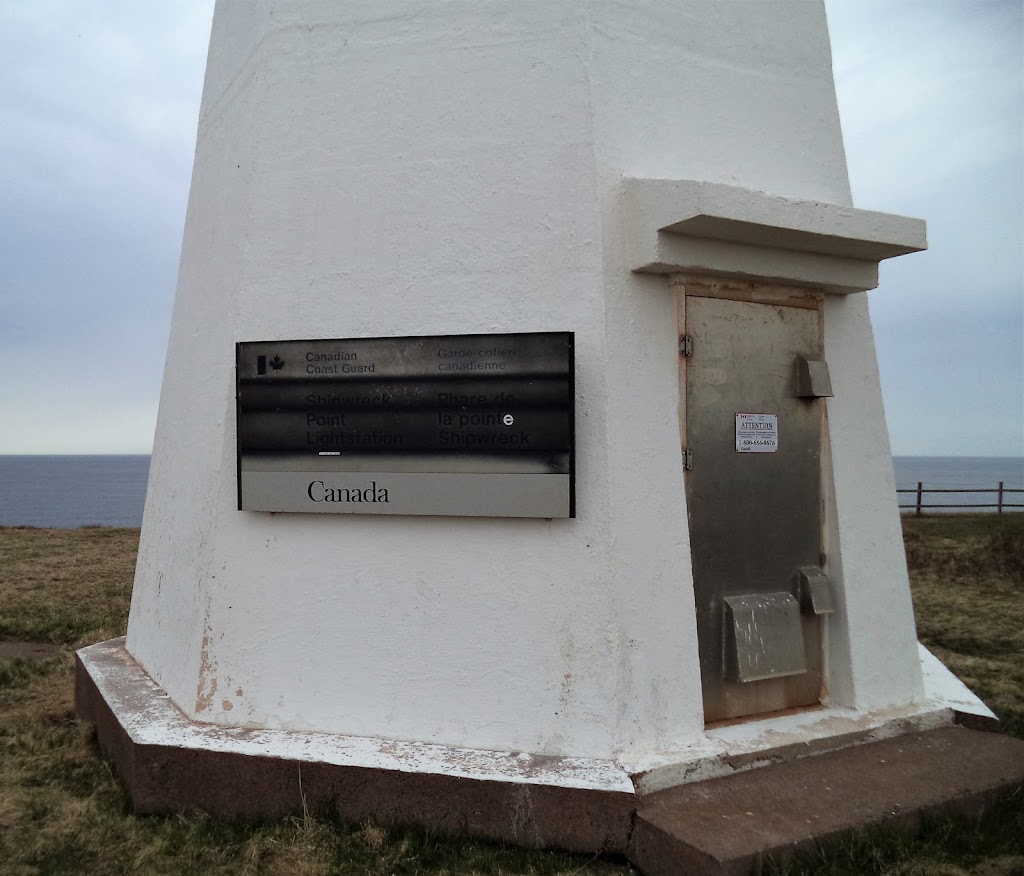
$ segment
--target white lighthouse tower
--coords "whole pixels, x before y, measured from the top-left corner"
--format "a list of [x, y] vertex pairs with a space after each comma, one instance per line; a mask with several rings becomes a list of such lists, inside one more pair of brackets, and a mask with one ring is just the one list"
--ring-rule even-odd
[[[274, 814], [307, 802], [533, 843], [623, 850], [638, 797], [762, 759], [951, 722], [956, 711], [986, 712], [916, 641], [866, 290], [876, 287], [878, 261], [925, 248], [923, 222], [852, 207], [821, 2], [504, 0], [272, 0], [216, 4], [180, 271], [127, 638], [82, 650], [78, 695], [143, 810], [189, 809]], [[462, 389], [459, 411], [482, 418], [490, 462], [441, 441], [430, 417], [360, 407], [295, 399], [370, 398], [438, 398], [436, 348], [527, 382], [545, 412], [518, 440], [555, 442], [526, 459], [501, 446], [486, 417], [527, 417], [526, 409], [491, 410]], [[376, 366], [371, 372], [306, 373], [310, 355]], [[288, 430], [307, 419], [327, 436], [304, 452]], [[400, 435], [412, 450], [401, 460], [382, 435]]]

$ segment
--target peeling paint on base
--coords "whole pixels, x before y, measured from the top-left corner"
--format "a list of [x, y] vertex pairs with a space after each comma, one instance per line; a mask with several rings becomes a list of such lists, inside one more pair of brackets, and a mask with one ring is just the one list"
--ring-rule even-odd
[[[462, 778], [634, 794], [633, 784], [627, 772], [612, 762], [586, 758], [550, 756], [454, 747], [433, 743], [292, 731], [232, 728], [193, 722], [175, 707], [169, 697], [131, 657], [120, 638], [87, 647], [77, 652], [78, 658], [133, 743], [277, 758], [403, 772], [427, 773]], [[525, 806], [529, 806], [529, 794], [522, 798]]]
[[217, 678], [212, 676], [215, 667], [211, 663], [209, 655], [209, 631], [208, 624], [202, 639], [200, 659], [199, 678], [197, 687], [195, 711], [198, 714], [210, 708], [217, 690]]
[[[951, 725], [959, 712], [995, 720], [994, 714], [922, 646], [921, 656], [926, 682], [926, 701], [909, 706], [867, 712], [835, 707], [815, 708], [709, 728], [698, 742], [654, 752], [620, 755], [616, 761], [454, 747], [435, 743], [294, 731], [223, 727], [189, 720], [125, 649], [122, 638], [80, 649], [77, 656], [133, 743], [257, 756], [468, 779], [645, 795], [676, 786], [908, 733]], [[531, 795], [524, 791], [519, 808], [529, 809]]]

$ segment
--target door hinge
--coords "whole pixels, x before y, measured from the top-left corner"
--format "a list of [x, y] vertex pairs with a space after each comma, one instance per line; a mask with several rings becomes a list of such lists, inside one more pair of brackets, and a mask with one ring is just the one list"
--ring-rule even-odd
[[679, 354], [683, 357], [690, 357], [693, 352], [693, 340], [691, 336], [687, 335], [681, 335], [679, 338]]
[[682, 466], [684, 471], [692, 470], [693, 466], [693, 455], [692, 451], [688, 449], [684, 449], [682, 452]]

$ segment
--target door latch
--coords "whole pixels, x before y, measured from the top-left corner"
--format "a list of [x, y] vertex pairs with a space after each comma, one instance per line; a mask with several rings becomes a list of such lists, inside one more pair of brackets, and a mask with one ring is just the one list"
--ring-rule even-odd
[[834, 612], [834, 604], [829, 577], [821, 567], [815, 566], [806, 566], [798, 568], [794, 577], [793, 594], [799, 603], [802, 613], [807, 614], [819, 615], [830, 614]]

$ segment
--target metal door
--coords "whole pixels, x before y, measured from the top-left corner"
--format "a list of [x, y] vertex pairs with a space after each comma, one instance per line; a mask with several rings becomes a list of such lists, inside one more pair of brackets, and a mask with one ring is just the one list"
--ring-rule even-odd
[[819, 364], [821, 351], [818, 309], [686, 295], [684, 301], [689, 354], [686, 360], [685, 434], [692, 467], [686, 473], [686, 481], [705, 721], [728, 719], [819, 703], [822, 690], [822, 618], [813, 612], [830, 611], [821, 576], [821, 461], [823, 402], [797, 396], [801, 360]]

